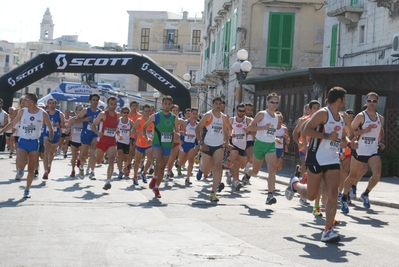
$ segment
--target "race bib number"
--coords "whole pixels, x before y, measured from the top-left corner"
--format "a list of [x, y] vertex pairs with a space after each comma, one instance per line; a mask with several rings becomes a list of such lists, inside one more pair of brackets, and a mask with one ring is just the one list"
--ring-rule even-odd
[[245, 134], [236, 134], [235, 137], [235, 139], [239, 140], [243, 140], [245, 136]]
[[126, 136], [130, 134], [130, 130], [128, 129], [120, 129], [120, 134], [124, 136]]
[[82, 132], [82, 128], [74, 128], [73, 132], [74, 130], [74, 133], [79, 134]]
[[340, 144], [340, 140], [332, 140], [334, 141], [328, 140], [326, 143], [325, 148], [331, 150], [338, 151], [339, 149]]
[[161, 142], [165, 143], [172, 142], [173, 138], [173, 133], [161, 133]]
[[116, 133], [116, 129], [114, 128], [105, 128], [104, 131], [104, 136], [113, 137], [115, 137]]
[[91, 123], [88, 123], [87, 126], [87, 130], [92, 131], [91, 127]]
[[185, 135], [185, 141], [189, 142], [194, 140], [195, 139], [195, 135]]
[[371, 147], [376, 139], [377, 138], [371, 137], [362, 137], [362, 139], [364, 143], [365, 146], [367, 147]]
[[276, 129], [275, 128], [271, 128], [271, 127], [267, 130], [266, 134], [269, 136], [274, 136], [276, 131]]
[[214, 125], [213, 127], [212, 125], [212, 130], [213, 134], [220, 134], [222, 131], [222, 126], [220, 126]]
[[36, 130], [36, 126], [25, 126], [23, 129], [23, 130], [25, 133], [26, 134], [33, 134]]

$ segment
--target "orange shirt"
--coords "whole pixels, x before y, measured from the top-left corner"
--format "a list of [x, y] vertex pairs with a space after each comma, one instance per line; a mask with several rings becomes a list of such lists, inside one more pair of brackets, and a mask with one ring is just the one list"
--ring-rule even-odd
[[[143, 135], [138, 134], [137, 137], [136, 142], [136, 146], [143, 148], [144, 148], [148, 147], [152, 145], [151, 142], [147, 142]], [[152, 122], [147, 128], [147, 137], [153, 137], [154, 125]], [[141, 116], [140, 119], [140, 123], [136, 130], [136, 132], [141, 132], [143, 129], [143, 127], [146, 122]]]
[[[132, 120], [133, 122], [134, 123], [135, 123], [137, 119], [141, 117], [141, 114], [137, 112], [136, 113], [135, 115], [131, 115], [131, 113], [128, 114], [128, 118]], [[130, 135], [131, 138], [135, 138], [135, 136], [132, 132]]]

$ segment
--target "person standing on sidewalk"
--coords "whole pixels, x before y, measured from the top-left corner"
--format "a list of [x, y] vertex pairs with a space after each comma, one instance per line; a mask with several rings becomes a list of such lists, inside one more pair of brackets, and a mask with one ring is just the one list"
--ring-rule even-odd
[[159, 186], [162, 181], [165, 168], [170, 156], [173, 145], [174, 139], [179, 139], [178, 118], [174, 114], [170, 112], [173, 105], [173, 98], [170, 96], [164, 96], [162, 100], [162, 110], [155, 113], [156, 114], [151, 115], [147, 122], [143, 126], [144, 139], [148, 140], [147, 129], [152, 122], [154, 125], [154, 135], [152, 139], [152, 147], [156, 163], [153, 177], [148, 187], [153, 190], [156, 198], [161, 198], [161, 195], [159, 191]]
[[363, 169], [364, 171], [364, 165], [368, 165], [371, 169], [372, 175], [369, 180], [367, 188], [361, 195], [364, 208], [370, 208], [369, 195], [370, 191], [376, 186], [381, 176], [382, 165], [379, 151], [385, 149], [384, 134], [383, 128], [384, 118], [377, 112], [378, 98], [378, 94], [374, 92], [367, 93], [366, 99], [367, 109], [357, 114], [352, 123], [352, 128], [357, 129], [354, 133], [358, 138], [358, 148], [354, 151], [353, 151], [349, 175], [344, 183], [344, 187], [343, 194], [341, 198], [341, 210], [345, 213], [349, 213], [349, 209], [347, 201], [350, 188], [359, 176], [359, 172]]
[[197, 139], [200, 145], [200, 149], [202, 153], [201, 162], [201, 167], [205, 178], [207, 178], [209, 173], [212, 169], [213, 182], [212, 186], [212, 190], [209, 196], [211, 201], [219, 201], [219, 199], [216, 195], [216, 191], [220, 192], [224, 188], [224, 184], [221, 183], [222, 173], [222, 163], [224, 150], [223, 149], [223, 143], [225, 143], [225, 148], [228, 149], [228, 131], [227, 129], [228, 119], [221, 111], [222, 100], [221, 97], [215, 97], [212, 101], [213, 109], [204, 114], [204, 115], [198, 124], [195, 130]]
[[34, 176], [34, 172], [37, 164], [39, 152], [39, 140], [42, 130], [43, 123], [45, 123], [49, 130], [49, 140], [53, 139], [53, 126], [50, 121], [48, 114], [41, 109], [37, 107], [37, 95], [32, 93], [27, 93], [24, 97], [25, 107], [19, 110], [17, 115], [13, 120], [0, 130], [0, 135], [13, 127], [18, 123], [20, 123], [19, 130], [19, 138], [17, 152], [17, 178], [21, 179], [23, 176], [25, 166], [28, 160], [28, 172], [25, 191], [24, 189], [24, 198], [30, 198], [30, 189]]
[[335, 87], [329, 90], [327, 97], [327, 107], [321, 109], [314, 114], [306, 123], [303, 130], [303, 135], [310, 137], [306, 161], [305, 164], [308, 168], [307, 179], [307, 185], [300, 184], [298, 177], [291, 178], [290, 183], [284, 194], [288, 200], [292, 199], [296, 191], [309, 200], [313, 200], [318, 197], [322, 181], [328, 198], [324, 200], [326, 214], [325, 227], [321, 237], [321, 241], [326, 242], [340, 242], [340, 237], [333, 229], [334, 221], [337, 208], [337, 201], [340, 171], [339, 154], [338, 154], [340, 147], [346, 147], [346, 135], [344, 131], [345, 122], [339, 112], [344, 109], [346, 102], [346, 90], [340, 87]]
[[[112, 96], [107, 99], [107, 109], [99, 114], [91, 125], [91, 130], [98, 136], [97, 149], [97, 164], [100, 164], [103, 160], [105, 152], [108, 156], [108, 160], [107, 179], [105, 184], [102, 189], [106, 190], [111, 189], [111, 178], [113, 173], [114, 167], [114, 161], [116, 156], [117, 148], [116, 137], [116, 133], [118, 126], [119, 121], [118, 114], [115, 110], [117, 106], [117, 97]], [[102, 122], [101, 129], [97, 126]]]
[[275, 204], [278, 200], [274, 197], [275, 177], [277, 169], [277, 160], [275, 142], [276, 134], [276, 130], [278, 123], [278, 117], [275, 113], [278, 107], [279, 101], [279, 96], [275, 93], [270, 93], [267, 97], [267, 109], [258, 112], [253, 120], [248, 127], [248, 131], [252, 132], [256, 130], [256, 138], [254, 146], [253, 168], [247, 168], [243, 178], [243, 182], [249, 180], [251, 176], [256, 176], [260, 169], [264, 160], [266, 161], [268, 172], [268, 195], [266, 201], [267, 205]]

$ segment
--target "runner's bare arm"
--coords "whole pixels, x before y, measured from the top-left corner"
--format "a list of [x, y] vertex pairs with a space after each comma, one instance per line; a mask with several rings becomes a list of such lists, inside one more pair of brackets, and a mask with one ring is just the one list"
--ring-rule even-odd
[[3, 133], [10, 129], [11, 129], [19, 122], [20, 122], [22, 116], [24, 111], [23, 109], [20, 109], [16, 115], [7, 125], [0, 129], [0, 133]]
[[269, 129], [270, 125], [270, 123], [266, 124], [265, 126], [259, 127], [258, 128], [257, 123], [261, 121], [264, 117], [264, 113], [258, 112], [253, 120], [248, 127], [249, 132], [261, 130], [265, 130]]
[[155, 114], [154, 114], [150, 116], [148, 120], [143, 126], [143, 131], [145, 139], [148, 139], [147, 133], [147, 129], [150, 124], [155, 122]]
[[100, 137], [102, 136], [102, 133], [97, 130], [97, 126], [101, 123], [100, 122], [104, 121], [106, 117], [105, 112], [101, 112], [96, 118], [91, 125], [91, 130]]

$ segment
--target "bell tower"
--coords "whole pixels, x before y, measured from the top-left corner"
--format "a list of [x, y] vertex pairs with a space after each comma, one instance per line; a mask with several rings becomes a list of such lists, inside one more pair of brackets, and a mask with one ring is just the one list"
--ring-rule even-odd
[[42, 21], [40, 25], [41, 29], [40, 30], [40, 41], [48, 41], [53, 39], [54, 27], [53, 21], [52, 20], [52, 16], [49, 10], [49, 8], [47, 8], [45, 13], [44, 13]]

